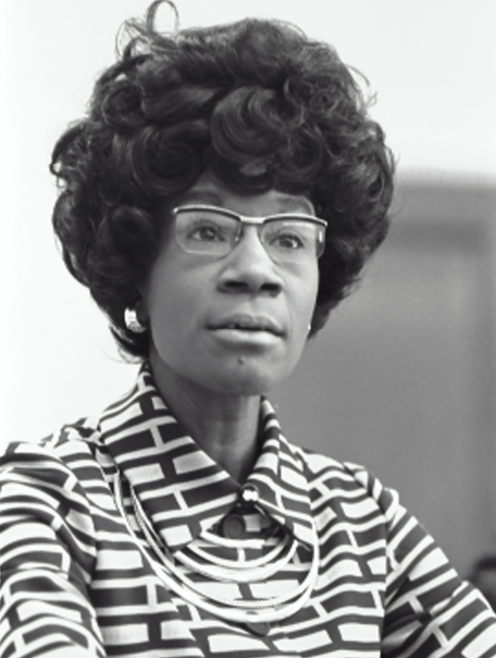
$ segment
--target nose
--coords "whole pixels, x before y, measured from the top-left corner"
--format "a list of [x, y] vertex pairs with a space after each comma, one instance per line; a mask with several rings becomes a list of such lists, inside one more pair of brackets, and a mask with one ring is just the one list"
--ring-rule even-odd
[[245, 226], [239, 241], [224, 261], [225, 265], [219, 279], [219, 288], [226, 292], [242, 292], [252, 294], [264, 294], [270, 296], [276, 296], [283, 289], [283, 281], [276, 269], [275, 263], [271, 259], [260, 240], [259, 234], [256, 226]]

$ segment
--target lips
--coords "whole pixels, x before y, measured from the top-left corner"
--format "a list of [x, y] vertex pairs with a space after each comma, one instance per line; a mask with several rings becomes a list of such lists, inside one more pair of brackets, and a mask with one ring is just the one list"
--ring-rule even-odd
[[283, 336], [283, 331], [277, 322], [266, 316], [243, 314], [235, 314], [216, 321], [209, 325], [209, 328], [215, 330], [222, 330], [222, 329], [246, 331], [251, 332], [267, 332], [277, 336]]

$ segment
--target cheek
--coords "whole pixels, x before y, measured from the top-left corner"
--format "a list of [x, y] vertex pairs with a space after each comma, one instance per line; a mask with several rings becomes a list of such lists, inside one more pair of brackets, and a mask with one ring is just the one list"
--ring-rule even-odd
[[176, 284], [170, 285], [166, 287], [165, 284], [156, 288], [149, 297], [149, 311], [151, 324], [154, 335], [158, 338], [167, 339], [167, 336], [176, 340], [186, 331], [194, 318], [195, 300], [188, 299], [187, 291], [181, 291]]
[[317, 297], [319, 277], [317, 268], [308, 276], [298, 282], [298, 289], [294, 296], [295, 302], [293, 306], [295, 316], [294, 320], [300, 331], [306, 334], [308, 333], [308, 326], [313, 316]]
[[175, 370], [181, 370], [184, 366], [198, 341], [197, 333], [194, 328], [194, 322], [195, 318], [190, 308], [181, 301], [180, 297], [162, 296], [155, 299], [151, 309], [150, 321], [152, 350], [156, 353], [160, 361]]
[[154, 342], [162, 342], [171, 336], [174, 325], [180, 322], [180, 316], [182, 308], [180, 292], [177, 285], [177, 279], [174, 279], [163, 261], [159, 260], [151, 274], [145, 291], [144, 298], [146, 312], [151, 327], [152, 335]]

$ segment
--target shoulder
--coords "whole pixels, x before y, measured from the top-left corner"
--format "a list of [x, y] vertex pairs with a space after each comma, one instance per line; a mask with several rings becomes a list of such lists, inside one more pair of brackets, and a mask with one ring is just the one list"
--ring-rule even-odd
[[324, 455], [308, 450], [300, 448], [293, 448], [302, 464], [305, 471], [311, 497], [314, 505], [320, 506], [325, 505], [326, 501], [343, 516], [355, 519], [373, 514], [380, 515], [386, 524], [391, 523], [397, 514], [402, 510], [397, 492], [387, 487], [371, 472], [362, 466], [351, 462], [341, 462]]
[[91, 570], [91, 561], [95, 558], [97, 532], [99, 528], [107, 528], [109, 515], [117, 514], [114, 507], [109, 476], [112, 472], [109, 458], [100, 450], [100, 432], [97, 425], [87, 418], [73, 424], [64, 426], [51, 435], [36, 442], [22, 442], [10, 443], [0, 459], [0, 503], [2, 507], [4, 541], [8, 542], [27, 532], [31, 538], [44, 537], [46, 541], [55, 542], [53, 550], [58, 551], [62, 545], [68, 549], [70, 554], [77, 557], [78, 564], [84, 565], [88, 574]]
[[44, 484], [53, 488], [58, 487], [67, 491], [78, 489], [85, 480], [102, 479], [102, 469], [94, 455], [98, 452], [99, 434], [98, 423], [87, 418], [61, 428], [52, 434], [40, 440], [31, 442], [15, 442], [8, 445], [0, 458], [0, 484], [14, 481], [38, 488]]

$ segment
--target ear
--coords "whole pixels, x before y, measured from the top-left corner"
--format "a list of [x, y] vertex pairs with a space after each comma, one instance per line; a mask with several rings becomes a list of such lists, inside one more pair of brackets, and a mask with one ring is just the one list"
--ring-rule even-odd
[[142, 296], [135, 305], [136, 314], [140, 322], [145, 323], [149, 320], [149, 315], [148, 306], [146, 301], [146, 297]]
[[149, 320], [149, 313], [147, 301], [147, 294], [146, 285], [138, 285], [137, 288], [136, 300], [132, 306], [135, 310], [137, 317], [140, 322], [145, 323]]

